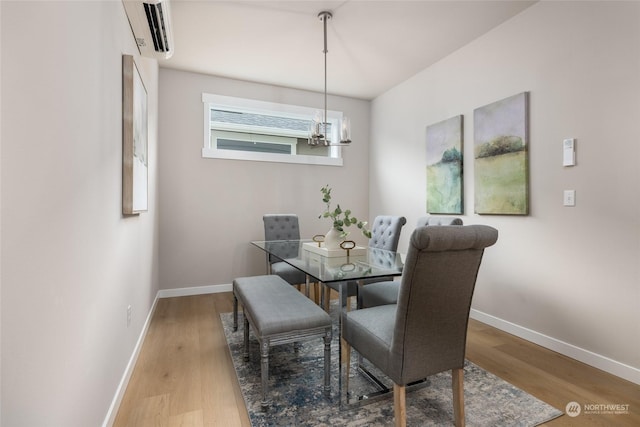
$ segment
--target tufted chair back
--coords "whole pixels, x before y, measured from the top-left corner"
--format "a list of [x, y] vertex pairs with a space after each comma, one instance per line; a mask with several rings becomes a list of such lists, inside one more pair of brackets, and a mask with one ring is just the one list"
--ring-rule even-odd
[[461, 218], [444, 216], [425, 216], [418, 219], [417, 223], [417, 227], [429, 226], [456, 225], [463, 225], [463, 222]]
[[[406, 224], [406, 218], [396, 216], [380, 215], [375, 218], [372, 224], [371, 229], [372, 236], [369, 241], [369, 261], [380, 266], [388, 266], [395, 263], [395, 254], [389, 254], [384, 251], [396, 251], [402, 227]], [[354, 296], [359, 295], [357, 281], [348, 282], [346, 295], [350, 297]], [[371, 279], [364, 279], [360, 282], [367, 283], [389, 280], [393, 280], [393, 277], [380, 277]], [[328, 283], [327, 286], [335, 290], [340, 286], [338, 283]], [[358, 296], [358, 306], [360, 306], [360, 297]], [[328, 298], [324, 301], [328, 302]]]
[[[299, 240], [300, 238], [299, 222], [296, 214], [265, 214], [263, 217], [265, 237], [265, 241], [280, 240]], [[298, 245], [291, 245], [291, 257], [297, 256], [298, 250]], [[272, 263], [279, 261], [276, 257], [270, 256], [269, 262]]]
[[[396, 304], [399, 287], [399, 282], [392, 279], [394, 278], [384, 278], [384, 280], [375, 280], [381, 282], [371, 286], [364, 287], [359, 294], [358, 302], [360, 308], [389, 304]], [[434, 216], [425, 216], [418, 219], [417, 224], [417, 228], [428, 226], [463, 226], [463, 220], [456, 217]], [[392, 262], [389, 259], [388, 263]]]
[[406, 224], [406, 218], [396, 216], [380, 215], [375, 218], [371, 228], [372, 236], [368, 243], [370, 248], [382, 249], [396, 252], [402, 227]]

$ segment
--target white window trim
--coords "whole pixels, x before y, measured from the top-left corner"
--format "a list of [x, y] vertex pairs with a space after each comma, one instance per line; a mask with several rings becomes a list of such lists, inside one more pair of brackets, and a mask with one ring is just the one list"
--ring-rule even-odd
[[[341, 147], [337, 146], [330, 147], [331, 157], [293, 154], [260, 153], [230, 150], [221, 150], [211, 146], [210, 125], [210, 104], [213, 103], [230, 109], [241, 108], [245, 111], [254, 110], [258, 112], [269, 111], [269, 114], [275, 114], [279, 111], [285, 116], [313, 117], [316, 111], [314, 108], [275, 103], [203, 93], [202, 95], [203, 109], [204, 144], [202, 151], [202, 158], [208, 158], [255, 161], [301, 164], [335, 166], [343, 166], [343, 160], [341, 156]], [[342, 121], [342, 112], [327, 111], [327, 118]], [[339, 129], [339, 125], [334, 128]]]

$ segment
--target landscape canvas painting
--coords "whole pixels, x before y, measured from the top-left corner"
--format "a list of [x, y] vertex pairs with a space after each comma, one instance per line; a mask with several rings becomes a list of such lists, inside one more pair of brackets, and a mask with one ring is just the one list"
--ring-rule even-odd
[[148, 118], [147, 93], [141, 76], [132, 55], [123, 55], [123, 175], [122, 179], [123, 187], [123, 215], [134, 215], [148, 210]]
[[527, 145], [528, 123], [528, 94], [524, 92], [474, 110], [474, 144], [475, 212], [479, 214], [495, 214], [524, 215], [528, 214], [528, 149]]
[[443, 121], [427, 126], [426, 139], [427, 163], [427, 212], [437, 214], [463, 214], [462, 148], [463, 136], [462, 128], [463, 116], [459, 115]]

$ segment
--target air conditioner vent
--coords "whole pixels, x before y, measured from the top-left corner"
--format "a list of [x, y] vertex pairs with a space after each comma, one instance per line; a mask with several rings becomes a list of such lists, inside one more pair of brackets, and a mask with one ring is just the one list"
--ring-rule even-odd
[[143, 3], [144, 5], [145, 12], [156, 52], [167, 52], [170, 50], [167, 38], [165, 23], [163, 12], [162, 4], [155, 4]]
[[134, 38], [142, 55], [153, 57], [160, 59], [168, 59], [173, 53], [173, 41], [170, 17], [169, 0], [122, 0], [134, 35]]

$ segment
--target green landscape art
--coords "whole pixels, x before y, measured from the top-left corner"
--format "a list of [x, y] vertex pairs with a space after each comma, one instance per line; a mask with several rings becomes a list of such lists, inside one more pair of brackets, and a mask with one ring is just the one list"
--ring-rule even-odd
[[475, 212], [479, 214], [495, 214], [524, 215], [528, 214], [528, 157], [527, 153], [528, 113], [528, 93], [524, 92], [474, 110], [474, 150]]
[[459, 115], [443, 121], [427, 126], [426, 146], [427, 150], [427, 212], [437, 214], [463, 214], [462, 148], [463, 136], [462, 128], [463, 116]]

